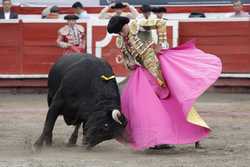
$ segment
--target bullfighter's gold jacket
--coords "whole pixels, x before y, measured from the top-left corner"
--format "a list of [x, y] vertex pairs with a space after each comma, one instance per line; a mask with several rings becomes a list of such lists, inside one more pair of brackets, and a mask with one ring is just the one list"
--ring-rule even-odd
[[134, 20], [129, 23], [130, 30], [127, 37], [118, 36], [116, 42], [118, 48], [120, 48], [123, 55], [123, 62], [126, 67], [131, 70], [137, 65], [140, 65], [145, 67], [157, 80], [160, 86], [164, 86], [165, 84], [160, 68], [159, 60], [158, 59], [154, 49], [155, 43], [152, 41], [142, 41], [138, 36], [138, 32], [141, 28], [146, 29], [156, 29], [158, 37], [158, 41], [157, 44], [162, 45], [166, 43], [167, 42], [166, 31], [166, 21], [161, 19], [147, 19], [140, 21], [139, 24]]

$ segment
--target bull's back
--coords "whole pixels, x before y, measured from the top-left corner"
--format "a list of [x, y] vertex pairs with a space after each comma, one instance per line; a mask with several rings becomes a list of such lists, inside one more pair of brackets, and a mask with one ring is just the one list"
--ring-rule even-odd
[[[108, 70], [112, 72], [112, 70], [110, 66], [102, 60], [93, 56], [89, 54], [83, 54], [85, 55], [77, 54], [73, 54], [71, 55], [63, 56], [57, 60], [57, 61], [52, 67], [49, 73], [48, 80], [48, 95], [47, 99], [49, 107], [54, 96], [59, 88], [64, 77], [68, 76], [72, 78], [66, 79], [66, 81], [71, 82], [70, 86], [79, 84], [81, 84], [77, 86], [85, 87], [85, 89], [90, 89], [90, 84], [89, 79], [86, 78], [92, 78], [97, 75], [98, 75], [109, 66]], [[79, 82], [83, 82], [84, 83], [79, 83]]]
[[75, 55], [71, 55], [63, 56], [57, 60], [57, 61], [52, 67], [49, 73], [48, 78], [48, 98], [47, 96], [48, 105], [50, 106], [52, 100], [59, 87], [63, 77], [70, 66], [71, 66], [75, 63], [79, 61], [83, 58], [83, 55], [77, 54], [73, 54]]
[[[110, 76], [114, 75], [111, 66], [103, 60], [95, 57], [91, 55], [84, 55], [81, 59], [68, 66], [64, 72], [56, 71], [56, 75], [59, 75], [60, 81], [58, 87], [60, 86], [59, 92], [60, 90], [62, 95], [63, 101], [63, 109], [61, 113], [64, 117], [65, 122], [69, 125], [75, 124], [76, 118], [82, 120], [86, 119], [90, 113], [94, 110], [96, 103], [99, 102], [98, 98], [104, 98], [110, 99], [111, 96], [112, 98], [114, 93], [118, 100], [119, 99], [119, 95], [117, 90], [117, 86], [115, 80], [108, 81], [104, 81], [101, 77], [103, 75]], [[60, 65], [60, 68], [55, 70], [61, 69], [63, 65]], [[81, 110], [78, 109], [81, 108]]]
[[84, 55], [83, 58], [68, 68], [68, 69], [63, 76], [63, 85], [64, 92], [71, 91], [75, 93], [73, 94], [82, 94], [79, 96], [88, 96], [88, 93], [91, 93], [93, 96], [94, 87], [97, 80], [100, 80], [102, 75], [105, 74], [108, 76], [113, 75], [113, 72], [111, 66], [101, 59], [95, 57], [91, 55]]

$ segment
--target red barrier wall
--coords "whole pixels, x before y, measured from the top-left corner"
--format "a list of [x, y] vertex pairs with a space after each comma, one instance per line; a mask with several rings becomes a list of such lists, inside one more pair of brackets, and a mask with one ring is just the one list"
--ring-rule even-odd
[[[18, 23], [0, 23], [0, 74], [47, 74], [50, 68], [56, 60], [56, 59], [62, 55], [62, 50], [56, 46], [57, 30], [66, 23], [52, 23], [39, 22], [35, 23], [25, 22], [26, 23], [20, 22]], [[221, 58], [223, 63], [223, 72], [230, 73], [250, 73], [250, 21], [237, 21], [232, 21], [189, 21], [180, 21], [179, 26], [179, 43], [185, 42], [191, 39], [196, 39], [197, 46], [203, 50], [215, 54]], [[105, 58], [113, 66], [114, 70], [117, 75], [126, 75], [127, 71], [122, 66], [117, 64], [114, 60], [116, 55], [120, 54], [119, 50], [115, 45], [115, 36], [109, 39], [107, 45], [102, 46], [97, 46], [97, 42], [107, 39], [106, 24], [94, 25], [90, 29], [89, 24], [81, 23], [87, 30], [87, 39], [90, 39], [89, 36], [91, 34], [91, 43], [86, 45], [92, 45], [89, 48], [92, 53], [95, 54], [99, 47], [99, 54]], [[174, 27], [169, 26], [167, 30], [168, 34], [169, 43], [173, 44]], [[1, 81], [0, 86], [7, 84]], [[22, 85], [23, 84], [18, 82], [13, 85], [18, 84]], [[30, 82], [32, 84], [37, 85], [37, 80], [36, 83]], [[29, 83], [25, 82], [25, 86]]]
[[11, 24], [7, 23], [4, 23], [0, 25], [0, 63], [1, 61], [0, 68], [0, 73], [5, 74], [21, 73], [21, 59], [22, 55], [21, 50], [22, 46], [20, 45], [22, 40], [21, 27], [19, 23], [15, 23]]
[[223, 65], [223, 72], [238, 73], [250, 73], [250, 22], [242, 21], [236, 22], [180, 22], [179, 33], [179, 42], [182, 43], [188, 40], [192, 39], [196, 39], [197, 46], [203, 50], [214, 54], [218, 56], [222, 59]]
[[[0, 51], [0, 74], [47, 74], [50, 68], [54, 63], [58, 57], [62, 55], [63, 50], [56, 45], [57, 32], [59, 28], [66, 24], [64, 23], [24, 23], [21, 22], [17, 23], [4, 23], [0, 24]], [[86, 28], [86, 24], [82, 24]]]

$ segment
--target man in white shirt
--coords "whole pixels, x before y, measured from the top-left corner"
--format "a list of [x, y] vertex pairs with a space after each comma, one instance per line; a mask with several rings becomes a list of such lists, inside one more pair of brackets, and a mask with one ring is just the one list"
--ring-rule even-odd
[[240, 0], [234, 0], [233, 2], [233, 6], [234, 12], [231, 16], [230, 14], [230, 17], [250, 17], [248, 13], [243, 10], [243, 6]]
[[7, 19], [5, 20], [13, 19], [17, 19], [18, 17], [18, 15], [14, 12], [11, 11], [11, 7], [12, 5], [11, 0], [3, 0], [2, 6], [3, 4], [3, 9], [4, 10], [0, 11], [0, 19]]
[[90, 15], [86, 12], [88, 11], [85, 11], [83, 6], [81, 2], [77, 1], [79, 2], [75, 2], [72, 6], [73, 9], [75, 14], [76, 15], [80, 18], [78, 19], [90, 19]]
[[[114, 16], [122, 16], [127, 17], [131, 19], [135, 19], [137, 18], [139, 14], [135, 7], [132, 6], [126, 2], [122, 3], [123, 2], [116, 2], [118, 3], [113, 3], [108, 6], [107, 6], [101, 10], [101, 11], [98, 18], [101, 19], [109, 19], [113, 17]], [[128, 12], [123, 11], [127, 8], [130, 11]], [[111, 10], [114, 12], [109, 12]]]

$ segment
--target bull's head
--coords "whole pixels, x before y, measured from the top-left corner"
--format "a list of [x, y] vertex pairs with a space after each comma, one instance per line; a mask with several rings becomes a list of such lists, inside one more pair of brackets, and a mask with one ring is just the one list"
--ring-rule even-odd
[[85, 126], [86, 136], [87, 148], [91, 148], [100, 143], [106, 140], [109, 140], [115, 138], [119, 136], [123, 133], [123, 131], [126, 126], [127, 122], [125, 118], [122, 113], [118, 110], [114, 109], [115, 110], [106, 111], [98, 111], [91, 115], [88, 120]]

